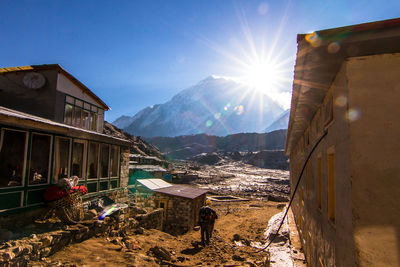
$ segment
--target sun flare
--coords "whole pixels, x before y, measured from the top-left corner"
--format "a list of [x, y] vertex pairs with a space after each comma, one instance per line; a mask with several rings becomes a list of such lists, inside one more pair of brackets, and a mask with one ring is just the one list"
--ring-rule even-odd
[[279, 75], [275, 65], [269, 62], [265, 61], [263, 62], [258, 62], [254, 64], [249, 66], [244, 72], [244, 82], [260, 92], [274, 90], [275, 85], [279, 82]]

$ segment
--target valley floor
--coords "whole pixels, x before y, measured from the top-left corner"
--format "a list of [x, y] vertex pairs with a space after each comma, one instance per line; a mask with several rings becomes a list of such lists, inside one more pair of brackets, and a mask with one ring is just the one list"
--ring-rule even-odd
[[[268, 201], [271, 195], [280, 196], [284, 199], [288, 197], [289, 189], [287, 171], [261, 169], [240, 163], [232, 163], [219, 166], [204, 166], [198, 171], [199, 179], [193, 182], [198, 186], [209, 189], [213, 194], [233, 195], [248, 198], [250, 201], [230, 202], [213, 202], [212, 207], [217, 211], [219, 218], [216, 222], [214, 234], [210, 246], [202, 247], [200, 243], [200, 231], [193, 230], [181, 236], [173, 236], [158, 230], [145, 230], [141, 233], [130, 233], [125, 237], [102, 237], [92, 238], [83, 242], [70, 245], [40, 262], [34, 263], [30, 266], [158, 266], [269, 266], [265, 264], [268, 257], [271, 261], [271, 266], [294, 266], [303, 266], [303, 257], [300, 248], [300, 242], [290, 239], [286, 229], [286, 237], [274, 242], [269, 251], [255, 252], [268, 241], [265, 236], [269, 220], [274, 217], [277, 224], [280, 220], [276, 215], [283, 211], [287, 202]], [[293, 262], [293, 255], [299, 259]], [[296, 228], [291, 231], [297, 233]]]
[[[191, 231], [181, 236], [176, 237], [154, 229], [146, 230], [141, 234], [128, 234], [125, 240], [129, 239], [130, 248], [125, 246], [121, 237], [108, 237], [92, 238], [81, 243], [70, 245], [36, 265], [32, 262], [33, 266], [71, 266], [187, 266], [268, 266], [264, 264], [268, 255], [265, 251], [256, 253], [257, 248], [252, 247], [266, 243], [264, 232], [270, 218], [281, 211], [284, 203], [255, 200], [243, 202], [229, 202], [213, 204], [213, 208], [218, 212], [219, 218], [216, 222], [214, 235], [209, 246], [204, 247], [200, 246], [200, 231]], [[156, 245], [165, 249], [171, 258], [162, 260], [151, 252]], [[283, 242], [277, 246], [285, 248], [289, 246]], [[275, 256], [271, 255], [271, 260]], [[275, 266], [285, 266], [279, 264]]]

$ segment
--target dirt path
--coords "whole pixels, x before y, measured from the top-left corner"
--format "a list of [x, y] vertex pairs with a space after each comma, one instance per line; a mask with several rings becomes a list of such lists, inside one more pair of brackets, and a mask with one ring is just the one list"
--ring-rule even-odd
[[[157, 230], [146, 230], [141, 234], [127, 236], [131, 240], [132, 248], [128, 249], [120, 245], [121, 238], [93, 238], [80, 243], [70, 245], [48, 258], [42, 264], [50, 266], [159, 266], [161, 261], [156, 258], [150, 249], [156, 246], [160, 246], [169, 252], [172, 258], [167, 261], [175, 266], [262, 266], [266, 253], [254, 253], [255, 249], [248, 246], [253, 242], [264, 242], [264, 231], [270, 217], [280, 211], [276, 206], [280, 203], [254, 200], [245, 202], [213, 204], [219, 216], [215, 226], [215, 232], [210, 245], [204, 248], [200, 246], [200, 231], [191, 231], [181, 236], [176, 237]], [[234, 234], [239, 241], [234, 242]]]

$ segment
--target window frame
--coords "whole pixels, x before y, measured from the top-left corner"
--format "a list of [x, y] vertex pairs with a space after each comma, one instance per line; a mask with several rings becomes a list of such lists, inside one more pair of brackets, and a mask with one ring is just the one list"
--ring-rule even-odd
[[[29, 152], [29, 159], [27, 162], [27, 169], [28, 171], [26, 179], [27, 179], [27, 185], [30, 187], [41, 186], [50, 184], [52, 169], [53, 160], [52, 162], [53, 146], [53, 136], [52, 134], [42, 133], [31, 131], [33, 132], [30, 132]], [[36, 135], [34, 134], [39, 135], [50, 136], [49, 156], [49, 164], [48, 168], [47, 181], [46, 183], [34, 184], [30, 184], [30, 173], [31, 163], [32, 149], [32, 145], [33, 135]]]
[[317, 207], [319, 211], [322, 211], [322, 156], [323, 155], [319, 154], [317, 156]]
[[[102, 118], [104, 122], [104, 109], [96, 105], [81, 99], [65, 93], [64, 106], [63, 122], [68, 125], [80, 128], [87, 130], [98, 132], [99, 124], [98, 120]], [[66, 122], [66, 105], [72, 105], [72, 110], [71, 123]], [[76, 122], [75, 117], [75, 112], [76, 108], [81, 109], [80, 115], [80, 119], [79, 126]], [[90, 113], [89, 114], [86, 127], [83, 127], [84, 112]]]
[[[107, 143], [100, 143], [99, 156], [99, 163], [98, 167], [99, 169], [98, 174], [98, 178], [102, 180], [109, 179], [110, 179], [110, 164], [111, 158], [110, 160], [111, 152], [111, 145]], [[102, 145], [104, 145], [108, 146], [108, 154], [107, 173], [107, 177], [100, 177], [102, 176], [101, 171], [103, 171], [99, 168], [101, 168], [100, 162], [101, 164], [101, 155]]]
[[[88, 143], [87, 162], [88, 165], [86, 169], [86, 179], [92, 181], [99, 180], [99, 176], [100, 154], [100, 147], [101, 143], [93, 141], [89, 141]], [[94, 178], [89, 178], [89, 164], [90, 146], [91, 144], [95, 144], [97, 147], [98, 148], [97, 153], [97, 160], [96, 173], [96, 177]]]
[[55, 135], [57, 136], [54, 136], [54, 147], [53, 166], [53, 172], [52, 181], [53, 183], [57, 183], [58, 181], [58, 177], [56, 181], [56, 177], [57, 173], [56, 167], [57, 169], [56, 162], [56, 158], [58, 154], [57, 153], [56, 148], [57, 140], [62, 139], [69, 140], [68, 160], [68, 164], [67, 162], [68, 168], [68, 172], [67, 177], [70, 177], [71, 172], [72, 160], [72, 151], [73, 139], [69, 137], [59, 136]]
[[[109, 164], [111, 168], [109, 170], [109, 177], [110, 179], [114, 179], [119, 178], [120, 174], [120, 146], [116, 145], [110, 145], [110, 156], [109, 158], [110, 164]], [[117, 148], [116, 152], [117, 158], [116, 160], [117, 164], [117, 176], [113, 176], [111, 175], [112, 171], [112, 167], [113, 167], [111, 163], [112, 154], [111, 152], [113, 147]]]
[[88, 140], [73, 138], [72, 145], [71, 161], [70, 172], [70, 177], [72, 177], [73, 176], [72, 171], [73, 160], [74, 152], [74, 148], [73, 146], [75, 142], [77, 143], [81, 143], [84, 145], [83, 154], [82, 175], [83, 173], [82, 177], [79, 177], [79, 181], [85, 181], [86, 179], [86, 174], [87, 156], [87, 146]]
[[25, 141], [24, 156], [22, 172], [21, 179], [21, 185], [17, 186], [4, 187], [0, 187], [0, 189], [9, 189], [25, 187], [26, 174], [27, 168], [28, 153], [29, 141], [30, 133], [31, 132], [22, 130], [9, 128], [5, 127], [1, 127], [0, 136], [0, 152], [1, 150], [3, 145], [4, 139], [4, 131], [8, 130], [10, 131], [14, 131], [21, 132], [25, 133]]
[[[327, 206], [327, 211], [328, 219], [334, 226], [336, 222], [336, 185], [335, 164], [335, 152], [334, 147], [330, 147], [327, 151], [327, 160], [326, 158], [327, 166], [327, 186], [328, 192], [327, 197], [328, 201]], [[330, 161], [332, 158], [332, 162]]]

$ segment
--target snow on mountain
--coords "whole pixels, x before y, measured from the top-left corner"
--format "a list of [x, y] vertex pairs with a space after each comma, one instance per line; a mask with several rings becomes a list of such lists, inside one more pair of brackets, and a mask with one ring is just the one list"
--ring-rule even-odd
[[277, 130], [283, 129], [287, 129], [288, 127], [289, 118], [290, 114], [290, 109], [286, 109], [281, 115], [281, 116], [263, 131], [265, 132], [271, 132]]
[[[174, 136], [204, 133], [222, 136], [230, 134], [245, 132], [262, 132], [266, 126], [274, 122], [283, 111], [282, 107], [265, 94], [259, 93], [232, 79], [214, 76], [210, 76], [193, 86], [188, 88], [175, 95], [171, 100], [165, 103], [145, 108], [132, 117], [132, 121], [129, 126], [123, 127], [126, 131], [134, 135], [147, 137], [164, 136]], [[114, 122], [118, 122], [119, 118]]]
[[134, 120], [133, 117], [124, 115], [116, 119], [112, 124], [117, 127], [121, 129], [122, 129], [130, 125], [133, 121]]

